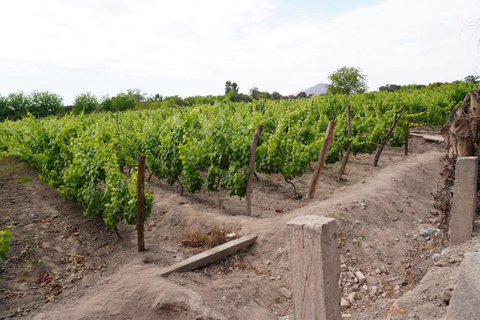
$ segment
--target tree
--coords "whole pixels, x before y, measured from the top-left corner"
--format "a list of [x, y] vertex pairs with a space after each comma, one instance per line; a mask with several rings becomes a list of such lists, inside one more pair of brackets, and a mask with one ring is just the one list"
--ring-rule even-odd
[[58, 114], [62, 108], [63, 102], [62, 97], [56, 94], [47, 91], [43, 92], [33, 91], [30, 95], [31, 99], [31, 103], [28, 111], [38, 118], [43, 117], [50, 115]]
[[31, 98], [27, 95], [21, 91], [16, 93], [12, 93], [7, 96], [6, 101], [7, 108], [9, 109], [7, 117], [13, 120], [21, 119], [23, 117], [27, 115], [27, 112], [31, 106]]
[[233, 91], [229, 91], [225, 96], [225, 99], [229, 101], [236, 102], [237, 100], [238, 93], [232, 90]]
[[146, 94], [139, 89], [130, 89], [128, 90], [127, 91], [127, 95], [132, 96], [133, 96], [135, 100], [137, 103], [141, 103], [147, 101]]
[[157, 93], [157, 94], [149, 99], [150, 101], [155, 102], [162, 102], [163, 100], [163, 96]]
[[250, 96], [254, 99], [258, 100], [260, 98], [258, 97], [260, 92], [258, 88], [258, 87], [255, 86], [251, 88], [249, 92]]
[[378, 91], [384, 91], [393, 92], [398, 90], [402, 88], [401, 87], [400, 85], [392, 84], [387, 84], [387, 85], [379, 87]]
[[137, 93], [131, 90], [127, 90], [127, 93], [120, 93], [115, 97], [112, 98], [112, 106], [113, 110], [111, 111], [124, 111], [134, 109], [140, 97]]
[[298, 99], [303, 98], [307, 98], [307, 96], [306, 92], [302, 91], [300, 92], [296, 95], [297, 100]]
[[272, 91], [271, 98], [273, 100], [280, 100], [284, 98], [279, 92], [275, 91], [273, 93]]
[[466, 82], [470, 82], [475, 83], [479, 82], [480, 78], [479, 76], [475, 75], [469, 75], [464, 78], [465, 83]]
[[6, 97], [2, 97], [0, 94], [0, 121], [2, 121], [6, 119], [10, 116], [11, 110], [12, 109], [8, 108], [7, 99]]
[[233, 91], [237, 93], [238, 93], [239, 88], [236, 82], [232, 82], [229, 80], [227, 80], [225, 86], [225, 94], [226, 96], [229, 92]]
[[365, 81], [366, 79], [366, 75], [362, 73], [362, 68], [349, 67], [345, 66], [331, 73], [327, 78], [332, 82], [327, 85], [328, 92], [335, 94], [346, 94], [363, 93], [367, 91], [368, 87]]
[[99, 103], [97, 97], [89, 92], [85, 93], [83, 93], [76, 96], [72, 110], [74, 114], [79, 114], [83, 112], [85, 114], [93, 112], [97, 109]]
[[252, 98], [248, 95], [241, 93], [239, 93], [236, 97], [236, 101], [239, 102], [252, 102]]

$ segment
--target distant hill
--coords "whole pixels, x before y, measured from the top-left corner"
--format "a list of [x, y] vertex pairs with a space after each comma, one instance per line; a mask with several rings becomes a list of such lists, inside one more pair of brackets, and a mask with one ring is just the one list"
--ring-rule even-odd
[[307, 96], [311, 94], [315, 95], [324, 94], [327, 92], [327, 88], [325, 84], [324, 83], [320, 83], [316, 85], [305, 90], [301, 90], [300, 92], [305, 92]]

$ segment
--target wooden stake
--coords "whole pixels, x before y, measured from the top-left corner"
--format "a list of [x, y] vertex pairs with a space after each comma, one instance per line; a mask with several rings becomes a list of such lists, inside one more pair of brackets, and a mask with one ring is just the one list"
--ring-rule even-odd
[[264, 126], [262, 125], [258, 125], [255, 132], [251, 143], [250, 152], [249, 168], [250, 168], [249, 178], [247, 182], [246, 191], [246, 215], [249, 216], [251, 215], [251, 196], [252, 182], [254, 174], [255, 166], [255, 153], [259, 137], [262, 131]]
[[352, 134], [351, 125], [351, 110], [350, 105], [349, 103], [347, 107], [348, 123], [348, 144], [346, 154], [341, 166], [339, 172], [337, 180], [340, 181], [345, 170], [349, 157], [351, 150], [351, 138]]
[[[405, 150], [404, 152], [405, 156], [408, 156], [409, 139], [410, 134], [409, 129], [409, 122], [406, 123], [405, 132]], [[407, 120], [408, 122], [408, 119]]]
[[145, 203], [144, 194], [145, 172], [145, 155], [140, 153], [138, 155], [138, 162], [137, 185], [137, 225], [138, 247], [138, 252], [142, 252], [145, 251], [144, 234], [144, 215]]
[[330, 121], [327, 128], [324, 140], [322, 147], [312, 180], [308, 195], [307, 194], [307, 199], [311, 199], [314, 196], [320, 175], [324, 165], [324, 163], [328, 154], [329, 147], [333, 140], [333, 135], [336, 124], [334, 121]]
[[374, 161], [374, 167], [377, 167], [380, 156], [383, 150], [386, 145], [391, 134], [396, 126], [398, 122], [402, 116], [404, 114], [405, 110], [401, 110], [403, 111], [399, 114], [401, 115], [396, 114], [395, 117], [394, 121], [389, 129], [389, 130], [386, 135], [381, 146], [377, 152]]
[[229, 255], [254, 243], [257, 239], [257, 235], [252, 235], [248, 236], [245, 236], [239, 239], [233, 240], [203, 252], [197, 255], [191, 257], [181, 262], [175, 264], [169, 267], [160, 270], [160, 276], [166, 277], [172, 273], [177, 272], [184, 272], [194, 270], [219, 260]]

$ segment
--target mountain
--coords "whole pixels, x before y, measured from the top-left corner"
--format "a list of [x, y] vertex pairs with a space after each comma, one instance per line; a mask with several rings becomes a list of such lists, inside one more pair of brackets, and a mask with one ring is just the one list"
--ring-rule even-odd
[[311, 94], [315, 95], [324, 94], [327, 92], [327, 88], [325, 84], [324, 83], [320, 83], [316, 85], [305, 90], [301, 90], [300, 92], [305, 92], [307, 96]]

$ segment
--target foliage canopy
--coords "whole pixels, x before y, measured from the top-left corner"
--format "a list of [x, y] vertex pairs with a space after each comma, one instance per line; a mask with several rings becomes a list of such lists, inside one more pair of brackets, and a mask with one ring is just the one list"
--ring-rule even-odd
[[368, 87], [366, 83], [366, 75], [363, 73], [361, 68], [359, 68], [344, 66], [330, 74], [327, 78], [332, 82], [326, 85], [329, 93], [338, 94], [344, 94], [348, 95], [356, 93], [363, 93], [367, 91]]

